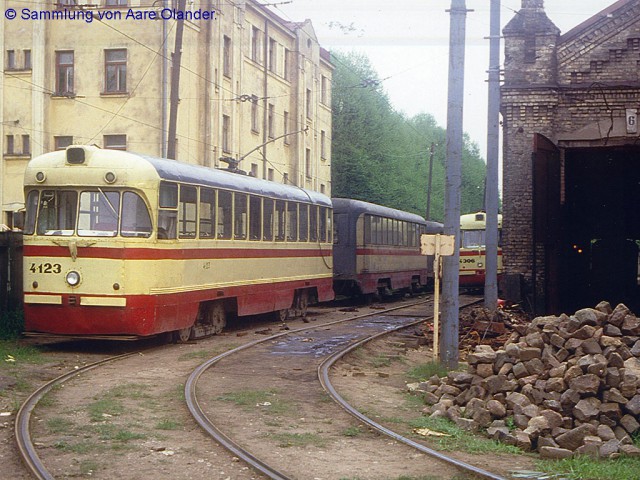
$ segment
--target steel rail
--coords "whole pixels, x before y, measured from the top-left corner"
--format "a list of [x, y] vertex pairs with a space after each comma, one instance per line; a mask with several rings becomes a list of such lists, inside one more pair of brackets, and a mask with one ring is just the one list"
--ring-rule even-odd
[[245, 449], [225, 434], [212, 423], [201, 408], [197, 399], [196, 386], [199, 378], [204, 372], [224, 358], [259, 344], [267, 342], [294, 333], [315, 329], [346, 322], [426, 303], [431, 300], [424, 300], [408, 305], [404, 305], [357, 316], [290, 330], [259, 339], [223, 353], [206, 361], [195, 369], [186, 381], [184, 390], [187, 407], [198, 424], [216, 441], [257, 471], [275, 480], [292, 480], [273, 467], [264, 462]]
[[[331, 397], [336, 402], [346, 411], [360, 421], [368, 425], [375, 430], [396, 440], [412, 447], [430, 456], [440, 460], [466, 472], [486, 479], [495, 480], [505, 480], [504, 477], [499, 476], [474, 466], [447, 456], [399, 434], [381, 425], [362, 414], [347, 402], [344, 399], [335, 389], [332, 384], [329, 377], [329, 369], [339, 360], [349, 353], [367, 343], [387, 334], [412, 326], [425, 321], [423, 318], [422, 320], [408, 324], [399, 326], [389, 330], [381, 332], [363, 339], [334, 354], [323, 361], [318, 368], [318, 377], [324, 389]], [[462, 307], [471, 305], [478, 302], [473, 302]]]
[[29, 428], [31, 415], [38, 402], [55, 386], [75, 376], [82, 374], [99, 366], [137, 354], [138, 352], [129, 353], [107, 358], [74, 370], [58, 377], [47, 383], [32, 393], [22, 405], [17, 414], [15, 424], [15, 434], [17, 446], [24, 464], [28, 468], [35, 478], [43, 480], [50, 480], [55, 479], [45, 467], [38, 455], [31, 439]]

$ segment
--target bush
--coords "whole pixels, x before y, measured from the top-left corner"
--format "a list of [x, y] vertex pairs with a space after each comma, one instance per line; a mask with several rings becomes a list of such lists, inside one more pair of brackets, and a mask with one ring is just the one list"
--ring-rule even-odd
[[0, 313], [0, 340], [11, 340], [19, 338], [24, 329], [24, 323], [23, 310], [18, 311], [8, 311]]

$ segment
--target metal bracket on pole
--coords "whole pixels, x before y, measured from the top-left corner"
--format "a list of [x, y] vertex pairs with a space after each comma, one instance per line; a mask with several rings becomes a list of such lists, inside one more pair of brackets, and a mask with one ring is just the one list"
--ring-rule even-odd
[[434, 235], [423, 234], [421, 237], [421, 255], [435, 255], [434, 262], [434, 327], [433, 356], [434, 360], [440, 361], [439, 354], [440, 354], [439, 341], [439, 317], [440, 289], [441, 261], [441, 256], [450, 256], [454, 254], [455, 236], [438, 234]]

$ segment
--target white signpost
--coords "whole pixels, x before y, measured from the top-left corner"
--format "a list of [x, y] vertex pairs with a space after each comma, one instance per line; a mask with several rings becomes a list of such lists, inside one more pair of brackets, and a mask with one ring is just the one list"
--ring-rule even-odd
[[455, 236], [438, 234], [434, 235], [424, 234], [421, 237], [421, 255], [435, 255], [434, 262], [434, 329], [433, 352], [434, 359], [439, 361], [439, 314], [440, 292], [441, 256], [450, 256], [454, 254]]

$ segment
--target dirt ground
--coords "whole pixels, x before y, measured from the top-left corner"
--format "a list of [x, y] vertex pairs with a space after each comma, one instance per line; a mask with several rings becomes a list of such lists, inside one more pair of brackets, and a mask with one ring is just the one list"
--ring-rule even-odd
[[[229, 349], [279, 331], [280, 324], [266, 323], [239, 326], [222, 335], [184, 345], [122, 344], [87, 342], [48, 344], [37, 362], [19, 360], [22, 355], [6, 352], [0, 366], [0, 479], [31, 479], [18, 458], [13, 431], [15, 414], [27, 395], [44, 382], [84, 365], [114, 354], [145, 347], [139, 354], [95, 370], [95, 374], [76, 377], [49, 393], [32, 417], [34, 442], [41, 459], [55, 478], [249, 479], [263, 478], [207, 437], [191, 418], [184, 403], [184, 383], [193, 369], [207, 359]], [[346, 415], [328, 422], [319, 415], [287, 411], [275, 416], [254, 417], [256, 408], [269, 404], [268, 390], [260, 389], [265, 398], [250, 398], [248, 408], [228, 409], [227, 421], [270, 448], [272, 455], [303, 463], [313, 475], [295, 478], [330, 479], [464, 478], [438, 466], [422, 454], [413, 453], [399, 459], [392, 441], [388, 441], [388, 451], [375, 462], [365, 453], [373, 434]], [[429, 361], [431, 352], [428, 347], [410, 348], [398, 353], [397, 344], [383, 341], [369, 347], [372, 356], [386, 356], [395, 360], [374, 366], [368, 355], [361, 352], [337, 367], [332, 378], [337, 390], [360, 410], [401, 423], [421, 415], [419, 403], [407, 401], [407, 371], [414, 365]], [[458, 459], [503, 475], [515, 469], [531, 470], [532, 456], [476, 455], [456, 453]], [[368, 312], [368, 306], [358, 312], [324, 308], [313, 308], [306, 322], [317, 323]], [[340, 462], [350, 462], [352, 474], [337, 476], [328, 471], [319, 475], [317, 466], [337, 456]], [[297, 318], [286, 325], [292, 329], [307, 325]], [[427, 476], [416, 475], [415, 464], [426, 466]], [[275, 439], [275, 427], [293, 432]], [[297, 370], [294, 365], [287, 376], [296, 381]], [[349, 446], [355, 442], [360, 445], [362, 456]], [[320, 401], [314, 410], [321, 411], [324, 407]], [[240, 375], [235, 382], [242, 384], [244, 379]], [[314, 435], [298, 434], [303, 430]]]

